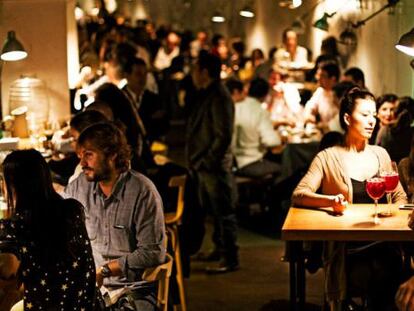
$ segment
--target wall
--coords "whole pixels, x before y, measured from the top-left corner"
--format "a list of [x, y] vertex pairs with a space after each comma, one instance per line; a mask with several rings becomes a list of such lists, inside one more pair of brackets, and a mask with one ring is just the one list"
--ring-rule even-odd
[[71, 50], [75, 49], [71, 62], [72, 71], [77, 71], [77, 49], [76, 34], [76, 28], [73, 22], [67, 23], [67, 19], [74, 19], [73, 11], [74, 5], [74, 0], [0, 0], [0, 35], [1, 41], [5, 38], [8, 30], [15, 30], [18, 38], [22, 43], [28, 53], [28, 57], [24, 60], [16, 62], [6, 62], [3, 67], [2, 82], [2, 109], [3, 115], [9, 114], [8, 99], [9, 85], [23, 74], [34, 74], [46, 83], [49, 97], [50, 120], [68, 118], [70, 114], [68, 77], [68, 53], [67, 32], [72, 39]]

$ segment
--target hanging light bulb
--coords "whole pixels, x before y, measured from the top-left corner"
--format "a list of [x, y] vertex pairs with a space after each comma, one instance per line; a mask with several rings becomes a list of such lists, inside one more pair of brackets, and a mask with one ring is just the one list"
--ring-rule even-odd
[[323, 17], [317, 20], [313, 25], [313, 27], [317, 28], [324, 31], [328, 31], [329, 30], [329, 26], [328, 19], [336, 14], [336, 12], [335, 12], [331, 14], [325, 13], [324, 13]]
[[213, 15], [211, 19], [211, 21], [217, 23], [221, 23], [226, 21], [225, 17], [218, 11], [216, 11]]
[[239, 14], [244, 17], [251, 18], [252, 18], [256, 15], [255, 14], [253, 10], [250, 6], [246, 6], [241, 10], [240, 10]]

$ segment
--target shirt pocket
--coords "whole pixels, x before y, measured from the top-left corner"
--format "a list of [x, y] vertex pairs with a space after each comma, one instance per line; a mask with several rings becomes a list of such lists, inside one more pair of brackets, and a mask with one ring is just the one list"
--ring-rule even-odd
[[119, 223], [115, 223], [111, 229], [113, 239], [112, 244], [115, 249], [122, 252], [132, 252], [134, 244], [133, 243], [134, 237], [132, 232], [126, 223], [122, 223], [117, 222]]

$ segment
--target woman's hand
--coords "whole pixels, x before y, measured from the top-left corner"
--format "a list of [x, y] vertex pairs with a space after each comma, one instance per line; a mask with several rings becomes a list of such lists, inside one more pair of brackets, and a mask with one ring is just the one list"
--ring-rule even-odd
[[335, 213], [342, 214], [346, 208], [348, 204], [348, 203], [345, 199], [344, 195], [343, 194], [339, 194], [332, 197], [333, 204], [332, 205], [333, 210]]
[[414, 277], [411, 277], [411, 278], [400, 286], [396, 294], [395, 298], [396, 304], [399, 310], [402, 311], [407, 311], [414, 310]]

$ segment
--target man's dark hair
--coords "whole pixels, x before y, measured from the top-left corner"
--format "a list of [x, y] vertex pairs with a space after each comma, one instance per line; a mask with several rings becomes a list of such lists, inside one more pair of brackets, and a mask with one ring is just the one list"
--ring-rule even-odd
[[269, 85], [267, 81], [261, 78], [256, 78], [251, 81], [248, 93], [249, 96], [256, 98], [262, 98], [268, 94], [269, 90]]
[[124, 73], [131, 69], [129, 68], [132, 61], [136, 56], [137, 51], [135, 47], [128, 43], [121, 43], [116, 45], [112, 48], [111, 53], [110, 60], [112, 61], [120, 67], [120, 70]]
[[87, 110], [77, 114], [71, 119], [70, 123], [70, 127], [74, 129], [80, 133], [86, 128], [91, 125], [96, 123], [109, 121], [108, 120], [103, 114], [98, 111], [94, 110]]
[[225, 84], [231, 95], [232, 94], [234, 90], [243, 91], [244, 86], [242, 82], [239, 80], [234, 78], [230, 78], [232, 79], [227, 80]]
[[135, 56], [128, 60], [128, 61], [123, 67], [122, 69], [124, 73], [131, 74], [132, 72], [132, 70], [134, 66], [142, 66], [146, 68], [147, 68], [147, 65], [143, 59], [139, 57], [135, 57]]
[[338, 100], [341, 100], [342, 98], [348, 91], [357, 86], [353, 82], [347, 81], [343, 81], [338, 83], [332, 89]]
[[365, 77], [363, 72], [360, 68], [356, 67], [351, 67], [345, 71], [344, 76], [350, 76], [355, 83], [361, 82], [363, 86], [364, 85], [365, 87]]
[[199, 54], [198, 63], [199, 69], [200, 71], [204, 69], [206, 69], [208, 72], [210, 78], [215, 80], [219, 80], [220, 78], [221, 66], [221, 62], [218, 56], [216, 56], [210, 53], [201, 53]]
[[333, 63], [328, 63], [321, 66], [321, 70], [325, 71], [328, 75], [329, 78], [334, 77], [337, 79], [335, 80], [339, 80], [340, 75], [340, 71], [339, 66]]
[[82, 147], [91, 146], [102, 152], [106, 158], [110, 157], [115, 155], [115, 168], [122, 172], [128, 170], [131, 156], [131, 150], [128, 144], [125, 136], [117, 126], [110, 122], [103, 122], [92, 125], [83, 130], [78, 139], [78, 146]]

